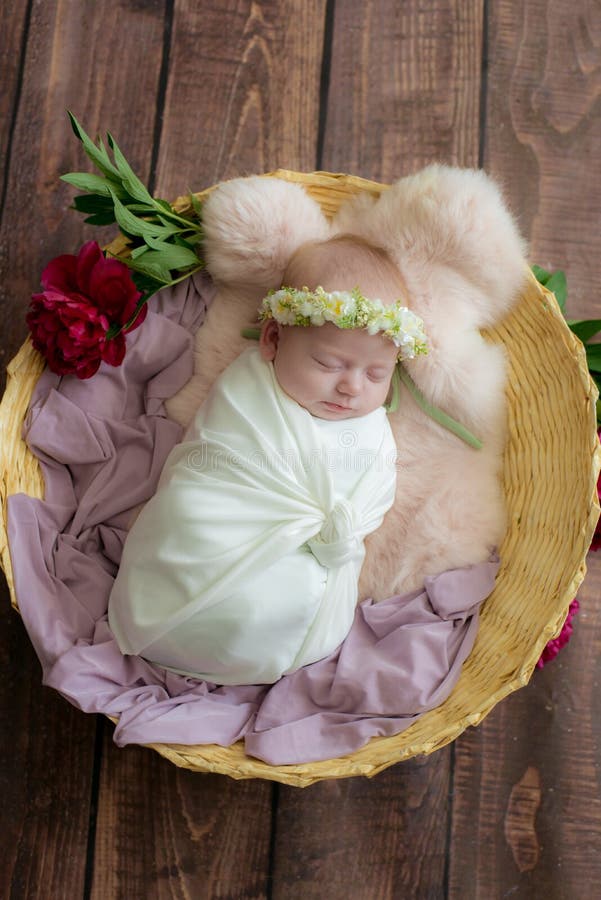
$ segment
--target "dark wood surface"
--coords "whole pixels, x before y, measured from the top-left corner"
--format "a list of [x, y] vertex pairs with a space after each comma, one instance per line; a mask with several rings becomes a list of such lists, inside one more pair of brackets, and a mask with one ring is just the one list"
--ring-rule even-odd
[[[572, 317], [599, 316], [601, 236], [601, 103], [599, 99], [601, 16], [586, 0], [403, 0], [288, 0], [281, 2], [166, 0], [23, 0], [4, 9], [0, 133], [3, 197], [0, 243], [0, 362], [3, 368], [25, 338], [24, 312], [45, 263], [59, 253], [74, 252], [84, 238], [111, 236], [87, 229], [68, 207], [73, 192], [57, 176], [87, 166], [65, 118], [70, 107], [91, 133], [113, 131], [135, 168], [161, 196], [171, 197], [227, 177], [277, 168], [328, 169], [389, 181], [434, 160], [485, 167], [500, 178], [531, 245], [531, 260], [568, 273]], [[116, 749], [110, 722], [80, 713], [40, 683], [40, 668], [18, 615], [10, 610], [5, 585], [0, 606], [1, 800], [0, 898], [249, 898], [363, 900], [386, 898], [572, 900], [601, 896], [601, 704], [599, 688], [601, 649], [601, 554], [589, 556], [589, 572], [579, 595], [582, 608], [571, 644], [524, 689], [500, 704], [482, 725], [431, 757], [397, 765], [371, 780], [327, 781], [302, 790], [257, 781], [243, 782], [183, 771], [144, 748]]]

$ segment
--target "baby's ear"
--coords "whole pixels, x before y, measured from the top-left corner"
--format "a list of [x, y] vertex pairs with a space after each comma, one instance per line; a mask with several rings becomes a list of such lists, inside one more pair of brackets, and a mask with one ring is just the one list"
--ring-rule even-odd
[[309, 241], [328, 239], [330, 227], [317, 202], [310, 198], [300, 185], [270, 177], [252, 176], [223, 183], [214, 190], [203, 204], [204, 251], [208, 270], [216, 281], [231, 285], [252, 285], [266, 290], [275, 286], [280, 286], [283, 273], [292, 254], [303, 244]]
[[259, 341], [259, 348], [262, 358], [267, 361], [273, 361], [276, 355], [279, 339], [280, 331], [280, 327], [275, 319], [268, 319], [262, 324]]

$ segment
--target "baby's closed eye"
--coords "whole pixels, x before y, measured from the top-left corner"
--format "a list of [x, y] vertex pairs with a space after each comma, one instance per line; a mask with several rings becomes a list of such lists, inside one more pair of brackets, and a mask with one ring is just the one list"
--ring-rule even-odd
[[342, 368], [341, 363], [333, 359], [328, 358], [324, 357], [317, 357], [313, 356], [312, 358], [322, 367], [329, 370], [337, 370]]
[[383, 381], [391, 376], [392, 373], [391, 370], [385, 368], [369, 369], [367, 375], [371, 380], [376, 381]]

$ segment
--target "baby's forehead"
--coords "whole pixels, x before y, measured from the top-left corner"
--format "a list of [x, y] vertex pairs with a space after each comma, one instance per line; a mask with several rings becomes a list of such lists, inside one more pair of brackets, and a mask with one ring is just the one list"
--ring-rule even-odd
[[364, 329], [341, 329], [329, 322], [321, 326], [311, 326], [304, 328], [297, 326], [291, 326], [291, 332], [303, 333], [301, 339], [305, 341], [310, 348], [339, 355], [344, 358], [352, 359], [358, 357], [367, 358], [371, 361], [386, 363], [396, 360], [396, 349], [393, 343], [381, 335], [371, 335]]

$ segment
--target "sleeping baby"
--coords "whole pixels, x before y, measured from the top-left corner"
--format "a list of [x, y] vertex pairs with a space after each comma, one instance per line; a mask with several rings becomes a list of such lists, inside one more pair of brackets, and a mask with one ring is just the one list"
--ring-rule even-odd
[[340, 234], [330, 240], [304, 244], [292, 255], [282, 280], [284, 287], [265, 296], [258, 314], [262, 322], [258, 346], [246, 349], [217, 379], [179, 445], [169, 454], [157, 490], [130, 529], [109, 604], [109, 623], [123, 653], [139, 655], [165, 668], [218, 684], [271, 684], [284, 675], [327, 656], [344, 640], [354, 618], [366, 536], [378, 528], [395, 498], [396, 450], [385, 407], [397, 361], [427, 352], [422, 321], [403, 304], [407, 294], [401, 274], [385, 251], [358, 237]]

